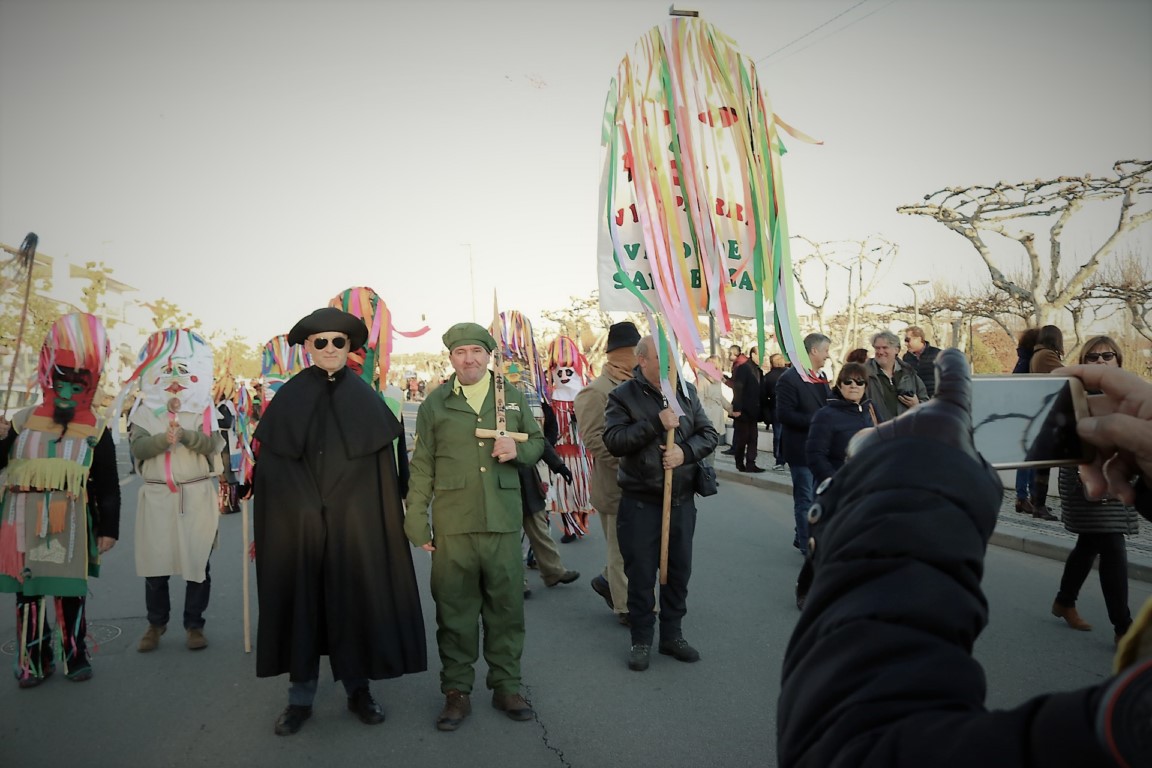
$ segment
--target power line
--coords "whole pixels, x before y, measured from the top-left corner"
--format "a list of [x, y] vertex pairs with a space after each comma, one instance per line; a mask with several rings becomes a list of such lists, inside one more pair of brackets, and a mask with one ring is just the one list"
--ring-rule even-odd
[[869, 0], [860, 0], [845, 10], [835, 15], [826, 21], [786, 44], [778, 48], [761, 58], [756, 60], [756, 63], [760, 63], [800, 41], [808, 37], [824, 27], [868, 1]]
[[[898, 0], [889, 0], [887, 3], [869, 12], [851, 20], [850, 22], [839, 28], [831, 32], [823, 38], [818, 39], [799, 49], [790, 52], [785, 56], [778, 60], [777, 63], [802, 52], [815, 45], [824, 41], [833, 36], [842, 32], [855, 24], [888, 7]], [[811, 30], [814, 32], [817, 30]], [[769, 54], [770, 57], [773, 54]], [[800, 38], [797, 39], [796, 43]]]

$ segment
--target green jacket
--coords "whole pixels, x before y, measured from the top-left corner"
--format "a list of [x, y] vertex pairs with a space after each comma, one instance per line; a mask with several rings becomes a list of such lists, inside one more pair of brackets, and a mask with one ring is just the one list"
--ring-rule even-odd
[[477, 416], [462, 394], [453, 392], [456, 380], [455, 374], [447, 382], [434, 390], [421, 405], [417, 416], [415, 448], [410, 465], [409, 489], [406, 500], [405, 532], [412, 545], [421, 546], [432, 540], [434, 529], [436, 536], [483, 532], [519, 532], [523, 518], [518, 466], [533, 467], [543, 455], [545, 440], [524, 396], [515, 386], [505, 383], [506, 425], [507, 431], [528, 433], [528, 441], [516, 443], [517, 459], [503, 464], [491, 456], [494, 438], [480, 438], [475, 435], [476, 428], [495, 429], [496, 420], [494, 384], [490, 385], [481, 413]]

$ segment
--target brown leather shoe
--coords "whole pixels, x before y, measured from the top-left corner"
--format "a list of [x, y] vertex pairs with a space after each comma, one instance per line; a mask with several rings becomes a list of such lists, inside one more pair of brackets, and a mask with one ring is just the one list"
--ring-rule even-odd
[[166, 631], [166, 625], [150, 625], [138, 643], [138, 652], [149, 652], [157, 649], [159, 644], [160, 638]]
[[446, 699], [444, 707], [437, 718], [436, 725], [437, 729], [443, 731], [453, 731], [457, 729], [464, 719], [471, 714], [471, 707], [469, 695], [458, 690], [453, 689], [446, 692]]
[[1050, 509], [1045, 505], [1034, 505], [1032, 512], [1032, 516], [1035, 518], [1048, 521], [1056, 521], [1058, 518], [1052, 514]]
[[1075, 607], [1067, 607], [1054, 602], [1051, 611], [1054, 616], [1064, 619], [1071, 628], [1082, 631], [1091, 631], [1092, 626], [1081, 617]]
[[518, 721], [527, 721], [533, 719], [534, 713], [522, 695], [518, 693], [507, 694], [493, 691], [492, 706], [497, 709], [503, 711], [511, 719]]
[[1029, 500], [1023, 499], [1017, 499], [1015, 503], [1015, 511], [1024, 514], [1033, 514], [1034, 510], [1033, 506]]

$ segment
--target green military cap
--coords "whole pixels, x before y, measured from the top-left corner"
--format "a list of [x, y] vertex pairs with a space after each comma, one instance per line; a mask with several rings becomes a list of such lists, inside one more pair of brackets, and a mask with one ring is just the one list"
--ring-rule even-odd
[[482, 346], [490, 353], [495, 349], [496, 343], [491, 334], [484, 328], [478, 324], [469, 322], [455, 324], [445, 332], [442, 337], [443, 342], [449, 351], [464, 345], [475, 345]]

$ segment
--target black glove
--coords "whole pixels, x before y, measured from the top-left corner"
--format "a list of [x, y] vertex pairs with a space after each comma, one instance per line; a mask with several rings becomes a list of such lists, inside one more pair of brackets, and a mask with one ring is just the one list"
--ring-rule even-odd
[[564, 479], [569, 486], [573, 483], [573, 475], [570, 469], [566, 466], [561, 466], [555, 473]]
[[863, 430], [851, 439], [848, 451], [850, 457], [882, 441], [906, 437], [930, 438], [959, 449], [979, 461], [983, 461], [976, 450], [973, 439], [970, 410], [971, 406], [971, 384], [968, 363], [960, 351], [953, 348], [942, 351], [935, 360], [937, 385], [934, 398], [877, 427]]

